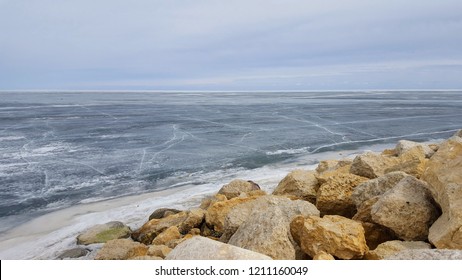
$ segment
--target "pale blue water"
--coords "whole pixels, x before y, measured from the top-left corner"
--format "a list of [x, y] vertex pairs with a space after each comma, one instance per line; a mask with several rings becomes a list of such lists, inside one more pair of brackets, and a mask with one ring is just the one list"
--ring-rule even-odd
[[1, 92], [0, 98], [0, 221], [16, 221], [1, 224], [1, 232], [19, 223], [52, 211], [83, 203], [177, 187], [187, 184], [199, 185], [214, 179], [215, 174], [219, 169], [221, 175], [281, 162], [296, 162], [300, 156], [328, 151], [340, 151], [381, 143], [394, 143], [400, 139], [423, 141], [446, 138], [462, 127], [462, 92], [285, 92], [219, 93], [85, 92]]

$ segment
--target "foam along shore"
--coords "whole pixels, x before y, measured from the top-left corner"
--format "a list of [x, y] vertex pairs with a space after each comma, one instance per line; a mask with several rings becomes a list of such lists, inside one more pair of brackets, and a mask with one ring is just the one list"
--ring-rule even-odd
[[[452, 137], [438, 144], [425, 144], [402, 140], [398, 142], [395, 148], [385, 150], [380, 153], [370, 152], [358, 155], [354, 159], [330, 160], [321, 161], [315, 170], [293, 170], [282, 179], [270, 195], [252, 181], [236, 179], [223, 186], [216, 194], [202, 200], [200, 207], [182, 211], [174, 209], [157, 209], [143, 225], [132, 231], [120, 223], [110, 223], [93, 227], [77, 236], [77, 244], [90, 244], [94, 242], [104, 245], [91, 255], [98, 259], [290, 259], [462, 259], [462, 140], [462, 129]], [[70, 257], [64, 251], [60, 258]]]

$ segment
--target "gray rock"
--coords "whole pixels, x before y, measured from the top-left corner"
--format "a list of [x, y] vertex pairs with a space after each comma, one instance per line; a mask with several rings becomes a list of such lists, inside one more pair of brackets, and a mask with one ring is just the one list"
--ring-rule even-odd
[[122, 238], [126, 238], [130, 237], [131, 232], [130, 228], [122, 223], [117, 221], [112, 221], [114, 222], [109, 222], [105, 224], [96, 225], [90, 228], [78, 236], [77, 237], [77, 244], [87, 245], [95, 243], [104, 243], [110, 240]]
[[195, 236], [183, 242], [177, 246], [166, 256], [165, 260], [271, 260], [271, 258], [265, 255], [220, 242], [207, 238], [199, 236]]
[[61, 253], [57, 258], [58, 259], [74, 259], [86, 256], [89, 252], [89, 250], [84, 248], [82, 248], [78, 247], [80, 248], [75, 248], [67, 250]]
[[405, 153], [411, 149], [417, 146], [421, 146], [423, 150], [426, 158], [430, 158], [435, 152], [429, 145], [407, 140], [400, 140], [396, 146], [395, 149], [398, 155], [399, 156]]
[[174, 209], [168, 208], [161, 208], [156, 210], [150, 215], [148, 220], [157, 219], [161, 219], [173, 214], [175, 214], [180, 212], [182, 211]]
[[412, 250], [405, 250], [393, 255], [387, 257], [386, 260], [462, 260], [462, 250], [435, 249], [416, 249]]

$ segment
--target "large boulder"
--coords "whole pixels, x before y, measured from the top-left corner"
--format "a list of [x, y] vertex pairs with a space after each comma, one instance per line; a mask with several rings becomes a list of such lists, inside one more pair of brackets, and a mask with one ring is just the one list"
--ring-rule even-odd
[[154, 238], [168, 228], [169, 228], [175, 225], [182, 234], [188, 233], [192, 228], [199, 228], [204, 220], [205, 212], [203, 209], [193, 209], [190, 211], [186, 211], [173, 214], [161, 219], [153, 219], [144, 224], [142, 227], [132, 233], [132, 238], [137, 241], [141, 242], [147, 245], [151, 244]]
[[145, 256], [148, 250], [147, 246], [138, 242], [133, 241], [128, 239], [114, 239], [116, 240], [111, 240], [105, 243], [103, 247], [99, 250], [95, 258], [97, 260], [125, 260], [141, 256]]
[[163, 231], [154, 238], [152, 242], [153, 245], [164, 245], [173, 240], [179, 239], [182, 237], [181, 234], [176, 226], [171, 226]]
[[208, 207], [205, 217], [205, 219], [207, 226], [218, 234], [223, 233], [225, 219], [229, 212], [235, 207], [240, 204], [256, 199], [258, 197], [237, 197], [229, 200], [219, 201], [212, 204]]
[[365, 259], [372, 260], [381, 260], [386, 258], [399, 252], [404, 250], [417, 249], [430, 249], [431, 245], [428, 243], [420, 241], [406, 241], [395, 240], [391, 241], [388, 241], [378, 245], [376, 249], [370, 251], [365, 255]]
[[211, 239], [199, 236], [195, 236], [185, 241], [177, 246], [166, 257], [167, 260], [271, 260], [271, 258], [265, 255], [255, 252], [220, 242], [212, 240]]
[[314, 204], [316, 200], [316, 194], [318, 187], [318, 181], [316, 177], [316, 172], [307, 170], [295, 170], [291, 172], [281, 181], [273, 192], [273, 195], [290, 195], [310, 202]]
[[462, 260], [462, 250], [432, 249], [413, 249], [409, 250], [404, 250], [397, 253], [386, 258], [388, 260]]
[[349, 171], [349, 167], [351, 166], [352, 160], [347, 159], [344, 159], [340, 160], [326, 160], [320, 161], [316, 169], [315, 169], [317, 173], [321, 174], [325, 172], [331, 171], [335, 171], [339, 170], [339, 169], [347, 166]]
[[360, 208], [362, 203], [372, 198], [383, 195], [384, 193], [392, 188], [400, 181], [404, 178], [408, 176], [406, 173], [398, 171], [386, 174], [375, 179], [369, 180], [360, 184], [354, 189], [351, 197], [353, 201], [358, 209]]
[[161, 209], [157, 209], [149, 216], [148, 220], [157, 219], [161, 219], [173, 214], [176, 214], [182, 211], [179, 210], [170, 208], [159, 208]]
[[[298, 200], [293, 201], [284, 197], [270, 196], [261, 197], [252, 202], [251, 208], [244, 207], [243, 214], [244, 218], [233, 223], [229, 223], [235, 225], [241, 223], [230, 239], [228, 243], [240, 247], [267, 255], [275, 259], [299, 259], [304, 257], [297, 244], [293, 239], [290, 233], [290, 223], [292, 219], [298, 215], [309, 216], [319, 216], [319, 212], [314, 205], [306, 201]], [[239, 211], [237, 208], [232, 211]], [[231, 217], [237, 213], [232, 213]]]
[[366, 177], [372, 179], [385, 175], [385, 170], [399, 163], [399, 159], [396, 157], [385, 156], [377, 153], [372, 152], [368, 152], [363, 154], [356, 156], [351, 166], [350, 171], [351, 173], [359, 176]]
[[458, 136], [459, 132], [456, 135], [441, 144], [438, 150], [429, 161], [422, 179], [429, 183], [433, 195], [437, 203], [441, 206], [442, 212], [442, 216], [434, 223], [430, 229], [429, 238], [430, 242], [438, 248], [458, 249], [462, 249], [462, 138]]
[[396, 186], [385, 193], [371, 208], [371, 214], [373, 221], [394, 231], [399, 238], [408, 241], [413, 241], [426, 240], [428, 235], [428, 230], [430, 226], [436, 219], [439, 215], [438, 209], [434, 204], [426, 183], [413, 177], [406, 177], [399, 182]]
[[351, 218], [356, 212], [356, 207], [351, 197], [352, 193], [356, 186], [368, 180], [367, 178], [358, 176], [353, 174], [343, 173], [335, 173], [325, 179], [325, 181], [319, 188], [317, 193], [316, 206], [320, 211], [322, 215], [339, 215]]
[[229, 199], [233, 198], [238, 197], [243, 193], [248, 193], [256, 190], [260, 190], [260, 186], [252, 181], [248, 181], [240, 179], [235, 179], [221, 188], [218, 193], [224, 195]]
[[395, 150], [398, 156], [400, 156], [404, 154], [410, 150], [416, 147], [421, 147], [425, 157], [430, 158], [435, 152], [429, 145], [416, 142], [407, 140], [400, 140], [397, 144], [395, 148]]
[[299, 217], [296, 217], [291, 224], [291, 232], [295, 235], [294, 238], [300, 241], [301, 248], [304, 252], [313, 257], [322, 252], [330, 254], [341, 259], [346, 259], [361, 258], [368, 250], [365, 239], [364, 230], [360, 222], [354, 221], [344, 217], [335, 215], [327, 215], [322, 218], [314, 216], [308, 217], [304, 219], [304, 223], [301, 225]]
[[97, 243], [104, 243], [110, 240], [122, 238], [126, 238], [130, 237], [131, 231], [129, 227], [125, 225], [121, 222], [116, 221], [112, 221], [105, 224], [96, 225], [90, 228], [81, 234], [77, 236], [77, 244], [86, 245]]
[[398, 157], [398, 163], [386, 169], [385, 168], [385, 173], [396, 171], [402, 171], [417, 178], [420, 178], [424, 172], [425, 166], [428, 160], [425, 156], [425, 152], [421, 146], [416, 146], [411, 148], [402, 154]]

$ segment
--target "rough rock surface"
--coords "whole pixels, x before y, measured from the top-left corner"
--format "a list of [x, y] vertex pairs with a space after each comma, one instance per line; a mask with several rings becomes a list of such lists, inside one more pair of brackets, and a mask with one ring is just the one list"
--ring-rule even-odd
[[334, 256], [332, 256], [332, 255], [325, 252], [321, 252], [317, 254], [313, 257], [313, 260], [335, 260]]
[[168, 208], [161, 208], [156, 210], [149, 216], [148, 220], [157, 219], [161, 219], [173, 214], [175, 214], [180, 212], [182, 211], [174, 209]]
[[316, 172], [320, 174], [328, 171], [332, 171], [337, 170], [340, 168], [351, 165], [352, 161], [353, 160], [346, 159], [342, 159], [344, 160], [326, 160], [320, 161], [316, 169]]
[[181, 235], [177, 227], [176, 226], [172, 226], [168, 228], [155, 237], [152, 242], [153, 245], [164, 245], [173, 240], [180, 239], [181, 237]]
[[425, 166], [428, 160], [425, 156], [425, 152], [421, 146], [416, 146], [411, 148], [402, 154], [398, 157], [398, 163], [386, 169], [385, 168], [385, 173], [396, 171], [402, 171], [417, 178], [421, 177], [425, 169]]
[[413, 177], [407, 177], [402, 180], [393, 188], [385, 193], [371, 208], [371, 214], [373, 221], [394, 231], [398, 237], [404, 240], [411, 241], [426, 240], [428, 235], [428, 230], [430, 226], [436, 219], [440, 215], [437, 207], [433, 204], [433, 200], [429, 191], [426, 183]]
[[273, 192], [273, 195], [292, 195], [299, 198], [310, 202], [314, 204], [316, 200], [316, 194], [318, 187], [318, 181], [316, 177], [316, 172], [307, 170], [295, 170], [291, 172], [281, 181]]
[[198, 208], [194, 208], [187, 212], [187, 216], [185, 220], [180, 224], [178, 225], [178, 229], [181, 234], [186, 234], [195, 228], [199, 228], [204, 220], [205, 218], [206, 211], [202, 209]]
[[85, 256], [89, 253], [89, 250], [84, 248], [72, 248], [74, 249], [70, 249], [63, 252], [56, 258], [59, 259], [74, 259], [79, 258]]
[[152, 245], [148, 247], [147, 255], [150, 256], [159, 257], [163, 259], [173, 250], [167, 246], [163, 245]]
[[180, 244], [167, 255], [166, 259], [169, 260], [271, 260], [271, 258], [265, 255], [220, 242], [212, 240], [208, 238], [197, 236], [189, 239]]
[[133, 232], [131, 236], [136, 241], [142, 242], [147, 245], [150, 245], [155, 237], [168, 228], [172, 226], [176, 226], [178, 227], [186, 220], [188, 216], [188, 212], [178, 212], [180, 213], [170, 215], [164, 218], [160, 219], [153, 219], [144, 224], [141, 228]]
[[373, 179], [384, 175], [386, 169], [391, 167], [399, 163], [399, 158], [386, 156], [377, 153], [369, 152], [366, 153], [361, 155], [356, 156], [351, 166], [350, 171], [351, 173], [356, 175]]
[[225, 219], [223, 235], [221, 236], [220, 241], [224, 242], [228, 242], [231, 237], [248, 218], [259, 212], [264, 212], [271, 208], [276, 207], [281, 209], [288, 220], [297, 215], [303, 215], [307, 216], [314, 215], [319, 216], [319, 212], [314, 205], [308, 202], [300, 200], [292, 200], [288, 198], [271, 195], [266, 196], [263, 196], [251, 201], [243, 203], [233, 208], [227, 215]]
[[351, 197], [353, 201], [358, 209], [360, 208], [362, 203], [374, 197], [382, 195], [387, 191], [392, 188], [400, 181], [404, 178], [408, 176], [405, 172], [397, 171], [386, 174], [375, 179], [369, 180], [358, 185], [354, 190]]
[[105, 224], [96, 225], [90, 228], [78, 236], [77, 237], [77, 244], [87, 245], [95, 243], [103, 243], [113, 239], [126, 238], [130, 237], [131, 232], [130, 228], [122, 223], [117, 221], [113, 221]]
[[462, 132], [458, 132], [455, 136], [442, 143], [437, 151], [428, 162], [425, 173], [422, 178], [429, 183], [431, 191], [436, 201], [441, 206], [442, 212], [442, 216], [430, 227], [429, 238], [430, 242], [438, 248], [462, 249], [462, 138], [459, 136]]
[[223, 232], [224, 222], [227, 215], [233, 208], [242, 203], [256, 199], [256, 197], [246, 197], [242, 198], [238, 197], [229, 200], [221, 201], [212, 204], [207, 210], [205, 217], [206, 222], [208, 227], [216, 232], [221, 233]]
[[230, 239], [228, 243], [240, 247], [265, 254], [275, 259], [300, 259], [304, 255], [294, 241], [290, 233], [290, 223], [292, 219], [298, 215], [309, 216], [319, 216], [319, 211], [310, 202], [298, 200], [293, 201], [284, 197], [269, 196], [262, 197], [255, 201], [251, 212]]
[[361, 222], [365, 232], [365, 236], [367, 245], [371, 251], [372, 250], [375, 249], [378, 245], [387, 241], [396, 240], [397, 238], [396, 234], [391, 230], [383, 226], [379, 225], [375, 223], [367, 222]]
[[235, 179], [221, 188], [218, 193], [224, 195], [229, 199], [233, 198], [238, 197], [243, 193], [248, 193], [252, 191], [259, 190], [260, 190], [260, 187], [255, 183], [251, 181], [248, 181], [240, 179]]
[[431, 245], [428, 243], [420, 241], [406, 241], [394, 240], [392, 241], [388, 241], [381, 244], [374, 250], [370, 251], [365, 255], [365, 259], [372, 260], [380, 260], [384, 259], [401, 251], [411, 249], [430, 249]]
[[404, 250], [399, 252], [386, 258], [388, 260], [462, 260], [462, 250], [432, 249], [416, 249], [412, 250]]
[[338, 173], [328, 177], [325, 181], [319, 188], [317, 193], [316, 206], [320, 211], [322, 215], [339, 215], [351, 218], [356, 212], [356, 207], [351, 197], [352, 193], [356, 186], [368, 180], [367, 178], [358, 176], [353, 174], [346, 174]]
[[397, 144], [395, 148], [395, 152], [396, 151], [398, 156], [402, 155], [415, 147], [421, 147], [424, 153], [425, 157], [430, 158], [434, 153], [435, 152], [429, 145], [416, 142], [407, 140], [400, 140]]
[[[361, 258], [368, 250], [364, 234], [364, 230], [361, 223], [346, 218], [341, 216], [333, 215], [327, 215], [322, 218], [313, 216], [305, 218], [305, 221], [298, 234], [300, 242], [301, 248], [304, 252], [313, 257], [321, 252], [325, 252], [339, 258], [344, 259]], [[294, 223], [294, 227], [298, 227], [299, 221], [296, 226]]]
[[134, 258], [140, 256], [145, 256], [149, 248], [145, 245], [128, 239], [114, 239], [116, 240], [111, 240], [105, 243], [101, 250], [97, 254], [95, 258], [97, 260], [122, 260]]

